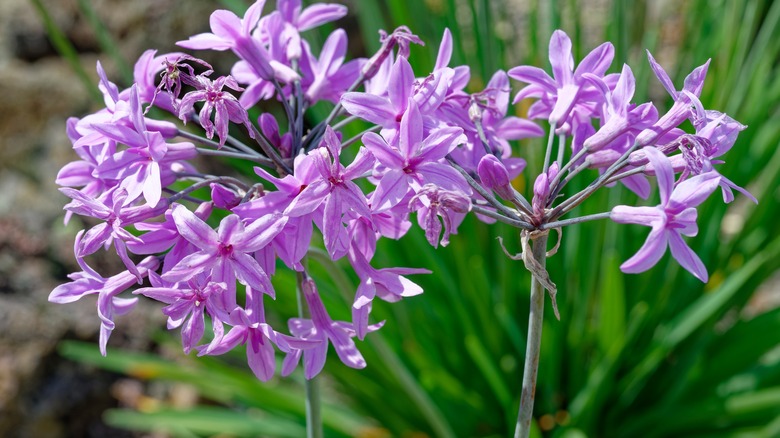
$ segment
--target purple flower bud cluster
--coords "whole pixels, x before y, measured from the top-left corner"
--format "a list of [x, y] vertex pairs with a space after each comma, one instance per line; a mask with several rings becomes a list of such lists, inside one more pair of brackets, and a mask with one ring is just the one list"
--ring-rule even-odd
[[[185, 49], [231, 51], [239, 58], [229, 75], [216, 77], [209, 63], [186, 54], [145, 52], [135, 65], [133, 86], [120, 92], [97, 64], [106, 108], [68, 123], [68, 133], [79, 159], [63, 167], [56, 180], [68, 198], [66, 221], [75, 213], [94, 225], [78, 234], [73, 251], [81, 270], [50, 294], [51, 302], [66, 303], [97, 293], [101, 326], [100, 349], [104, 353], [116, 316], [131, 311], [139, 294], [163, 303], [169, 329], [180, 329], [183, 351], [216, 356], [245, 344], [248, 364], [261, 381], [274, 377], [276, 349], [285, 355], [281, 375], [290, 375], [302, 358], [307, 379], [320, 373], [331, 343], [342, 363], [357, 369], [367, 365], [353, 342], [380, 328], [384, 322], [369, 324], [374, 298], [392, 303], [423, 292], [408, 276], [430, 272], [424, 269], [375, 266], [372, 262], [379, 238], [399, 239], [411, 229], [413, 213], [431, 246], [447, 245], [468, 211], [487, 222], [503, 221], [532, 234], [577, 221], [559, 219], [600, 188], [619, 181], [645, 199], [650, 195], [649, 175], [657, 178], [662, 202], [658, 207], [615, 206], [609, 215], [615, 222], [643, 224], [653, 228], [644, 247], [621, 267], [626, 272], [640, 272], [654, 265], [669, 246], [674, 257], [698, 278], [706, 281], [706, 269], [680, 236], [696, 235], [696, 207], [720, 185], [726, 201], [733, 199], [731, 188], [748, 194], [713, 169], [744, 127], [723, 113], [704, 110], [699, 98], [708, 63], [690, 74], [679, 92], [651, 55], [651, 67], [676, 103], [662, 117], [652, 103], [631, 104], [636, 82], [628, 65], [618, 74], [606, 74], [612, 62], [613, 46], [606, 42], [585, 57], [575, 69], [570, 39], [556, 30], [549, 45], [553, 76], [536, 67], [523, 66], [495, 73], [483, 91], [468, 92], [470, 73], [468, 66], [449, 67], [454, 40], [446, 30], [433, 71], [418, 77], [409, 61], [409, 45], [423, 42], [405, 27], [381, 35], [381, 49], [369, 59], [346, 60], [347, 35], [341, 28], [332, 32], [317, 55], [300, 32], [343, 18], [347, 11], [342, 5], [316, 4], [303, 9], [300, 0], [278, 0], [275, 11], [263, 12], [265, 0], [259, 0], [241, 17], [221, 9], [210, 15], [211, 31], [178, 43]], [[307, 255], [320, 239], [331, 260], [346, 259], [360, 280], [352, 306], [352, 321], [333, 321], [307, 268]], [[511, 184], [527, 166], [508, 142], [546, 134], [538, 124], [509, 114], [510, 78], [526, 83], [514, 99], [536, 98], [527, 115], [549, 121], [550, 129], [544, 171], [534, 178], [531, 203]], [[272, 279], [280, 266], [296, 272], [304, 314], [289, 321], [287, 332], [266, 322], [264, 300], [277, 298]], [[219, 156], [253, 162], [256, 179], [201, 173], [193, 158]], [[106, 278], [89, 266], [86, 258], [103, 247], [115, 251], [126, 269]], [[587, 189], [565, 196], [565, 183], [587, 168], [599, 169], [599, 176]], [[279, 101], [287, 118], [282, 124], [268, 112], [252, 121], [249, 110], [262, 100]], [[336, 105], [326, 119], [311, 128], [304, 123], [306, 110], [322, 100]], [[372, 127], [357, 137], [344, 139], [340, 129], [360, 118]], [[690, 119], [697, 132], [688, 135], [677, 126]], [[550, 156], [556, 134], [558, 138], [557, 160]], [[168, 114], [158, 121], [149, 114]]]

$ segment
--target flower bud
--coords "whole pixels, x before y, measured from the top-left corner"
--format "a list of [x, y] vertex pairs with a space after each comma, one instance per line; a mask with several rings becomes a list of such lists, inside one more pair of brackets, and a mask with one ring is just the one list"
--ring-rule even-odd
[[211, 183], [211, 196], [215, 206], [222, 209], [230, 210], [241, 202], [241, 197], [233, 191], [219, 184]]
[[500, 162], [496, 156], [489, 154], [481, 158], [477, 168], [477, 173], [483, 185], [488, 188], [493, 190], [502, 198], [506, 200], [510, 200], [514, 199], [514, 192], [511, 186], [508, 172], [504, 165]]

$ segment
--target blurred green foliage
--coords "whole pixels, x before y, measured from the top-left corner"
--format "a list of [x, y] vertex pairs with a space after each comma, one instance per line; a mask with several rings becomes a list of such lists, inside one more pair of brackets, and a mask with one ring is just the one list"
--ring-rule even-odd
[[[363, 42], [352, 45], [368, 52], [377, 47], [377, 30], [406, 24], [428, 44], [413, 49], [411, 59], [418, 75], [426, 74], [433, 64], [443, 29], [449, 26], [456, 42], [452, 65], [470, 64], [474, 92], [497, 70], [524, 63], [548, 68], [546, 44], [553, 29], [561, 27], [574, 39], [576, 60], [602, 40], [611, 40], [617, 48], [612, 71], [619, 71], [621, 62], [629, 62], [637, 77], [637, 102], [667, 98], [647, 66], [644, 48], [657, 55], [678, 85], [691, 69], [713, 58], [701, 98], [705, 107], [724, 111], [747, 126], [719, 171], [739, 185], [745, 185], [761, 201], [757, 207], [740, 196], [730, 206], [711, 198], [699, 211], [700, 235], [689, 240], [712, 274], [706, 286], [678, 267], [668, 254], [653, 270], [636, 276], [622, 274], [617, 266], [639, 248], [648, 230], [604, 221], [565, 228], [562, 249], [547, 264], [559, 288], [560, 322], [547, 310], [536, 399], [535, 436], [571, 437], [700, 436], [769, 437], [780, 436], [780, 309], [744, 310], [756, 292], [780, 267], [780, 237], [777, 204], [780, 173], [780, 37], [780, 1], [690, 0], [685, 2], [552, 0], [509, 1], [465, 0], [387, 1], [351, 2]], [[399, 242], [381, 242], [375, 265], [431, 268], [435, 274], [414, 278], [426, 289], [425, 295], [392, 305], [375, 304], [375, 320], [388, 319], [386, 326], [359, 345], [370, 365], [363, 371], [351, 370], [332, 357], [324, 370], [326, 436], [508, 436], [514, 428], [523, 361], [530, 278], [520, 264], [503, 256], [495, 237], [517, 242], [516, 230], [500, 225], [486, 225], [469, 218], [446, 249], [433, 250], [417, 228]], [[65, 356], [144, 379], [156, 379], [193, 385], [211, 406], [178, 413], [166, 407], [144, 413], [120, 409], [106, 414], [111, 424], [138, 430], [164, 430], [176, 436], [302, 436], [304, 420], [302, 375], [264, 385], [254, 379], [238, 352], [225, 358], [186, 358], [173, 362], [142, 354], [112, 351], [103, 359], [95, 346], [69, 343], [60, 349]], [[354, 276], [316, 256], [310, 263], [334, 318], [349, 319], [347, 304], [356, 285]], [[295, 312], [293, 275], [279, 274], [275, 280], [280, 298], [269, 306], [278, 325]], [[618, 203], [637, 204], [634, 195], [619, 188], [599, 194], [580, 206], [575, 215], [601, 212]], [[540, 165], [541, 144], [530, 142], [517, 145], [519, 155], [528, 159], [531, 172]], [[245, 9], [245, 2], [224, 0], [223, 7]], [[111, 51], [110, 35], [102, 31], [101, 45]], [[571, 184], [572, 192], [586, 185], [588, 177]], [[97, 27], [87, 1], [79, 3]], [[67, 41], [58, 41], [64, 56], [69, 56]], [[166, 335], [161, 342], [176, 344], [174, 335]], [[523, 190], [530, 182], [520, 179], [516, 186]], [[309, 36], [322, 41], [326, 33]], [[670, 103], [656, 100], [661, 109]]]

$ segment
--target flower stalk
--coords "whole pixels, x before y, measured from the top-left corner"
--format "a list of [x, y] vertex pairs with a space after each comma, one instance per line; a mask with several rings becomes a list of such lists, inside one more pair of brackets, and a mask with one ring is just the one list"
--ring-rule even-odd
[[[323, 429], [323, 424], [321, 412], [321, 404], [320, 383], [317, 377], [304, 380], [305, 394], [305, 407], [307, 438], [323, 438], [324, 434]], [[297, 286], [298, 316], [302, 319], [311, 319], [311, 313], [304, 297], [304, 283], [307, 277], [306, 271], [296, 273]], [[305, 260], [302, 264], [306, 265]]]
[[[528, 438], [532, 419], [540, 355], [545, 297], [545, 290], [538, 278], [532, 275], [531, 283], [530, 306], [526, 350], [519, 410], [514, 437], [519, 438]], [[545, 232], [532, 242], [532, 256], [543, 269], [546, 265], [546, 248], [548, 236]]]

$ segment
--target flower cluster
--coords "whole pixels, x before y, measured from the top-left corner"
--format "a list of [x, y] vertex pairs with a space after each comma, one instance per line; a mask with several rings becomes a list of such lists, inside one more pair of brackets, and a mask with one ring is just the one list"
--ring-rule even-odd
[[[68, 133], [79, 159], [63, 167], [56, 179], [69, 199], [66, 220], [74, 213], [98, 224], [78, 234], [73, 251], [81, 269], [49, 295], [52, 302], [67, 303], [95, 293], [101, 325], [100, 349], [104, 353], [116, 316], [130, 311], [138, 299], [119, 296], [142, 284], [132, 292], [162, 302], [169, 329], [180, 329], [183, 349], [203, 355], [218, 355], [245, 344], [248, 364], [258, 378], [266, 381], [275, 375], [275, 350], [285, 353], [281, 374], [290, 374], [302, 358], [307, 379], [321, 372], [330, 344], [344, 364], [358, 369], [367, 365], [354, 343], [383, 324], [369, 324], [373, 299], [394, 302], [423, 292], [408, 276], [429, 272], [419, 268], [377, 267], [372, 263], [378, 238], [400, 239], [412, 227], [412, 214], [432, 246], [446, 245], [468, 211], [487, 222], [502, 221], [531, 234], [573, 223], [578, 219], [559, 220], [596, 190], [619, 181], [645, 199], [651, 194], [647, 175], [657, 178], [662, 202], [658, 207], [618, 206], [601, 217], [653, 227], [644, 247], [621, 267], [626, 272], [644, 271], [656, 263], [668, 246], [681, 265], [706, 282], [706, 269], [680, 237], [696, 235], [696, 207], [720, 185], [728, 202], [737, 187], [713, 169], [744, 127], [723, 113], [704, 110], [698, 99], [708, 64], [691, 72], [680, 92], [650, 55], [651, 68], [676, 102], [662, 117], [652, 103], [633, 104], [634, 77], [628, 65], [618, 74], [608, 74], [614, 48], [607, 42], [586, 56], [575, 69], [570, 40], [562, 31], [555, 31], [550, 44], [551, 77], [541, 68], [522, 66], [495, 73], [483, 91], [467, 92], [471, 73], [466, 66], [449, 67], [453, 41], [449, 32], [444, 33], [433, 72], [418, 77], [409, 61], [409, 45], [423, 43], [405, 27], [381, 35], [381, 49], [370, 58], [346, 61], [347, 35], [341, 28], [331, 33], [317, 56], [301, 32], [344, 17], [345, 6], [319, 3], [302, 9], [300, 0], [278, 0], [276, 9], [264, 14], [264, 0], [259, 0], [241, 17], [222, 9], [211, 14], [211, 31], [178, 43], [185, 49], [231, 51], [239, 58], [229, 75], [217, 77], [208, 62], [184, 53], [145, 52], [135, 65], [133, 86], [120, 92], [97, 64], [106, 108], [88, 116], [68, 121]], [[352, 322], [331, 320], [305, 261], [317, 229], [330, 259], [346, 258], [360, 280], [352, 307]], [[538, 98], [528, 111], [530, 119], [547, 119], [550, 129], [544, 171], [536, 177], [530, 202], [510, 184], [525, 169], [525, 161], [515, 155], [509, 141], [545, 135], [535, 122], [508, 114], [511, 78], [527, 84], [514, 99]], [[290, 320], [287, 335], [266, 322], [264, 299], [276, 297], [272, 278], [281, 264], [297, 273], [305, 314]], [[201, 156], [235, 157], [255, 164], [256, 180], [200, 172], [193, 159]], [[106, 278], [87, 265], [87, 257], [102, 248], [116, 252], [126, 270]], [[599, 169], [599, 176], [586, 190], [561, 199], [566, 182], [589, 167]], [[286, 124], [265, 113], [253, 121], [248, 111], [262, 101], [278, 101], [284, 108]], [[306, 110], [322, 100], [335, 105], [330, 115], [316, 126], [305, 126]], [[361, 118], [371, 127], [354, 138], [344, 139], [341, 129]], [[688, 119], [697, 131], [689, 135], [677, 127]], [[550, 153], [558, 135], [557, 160]], [[159, 121], [149, 114], [170, 114]], [[206, 337], [207, 316], [213, 333]], [[199, 125], [204, 135], [192, 132]]]

